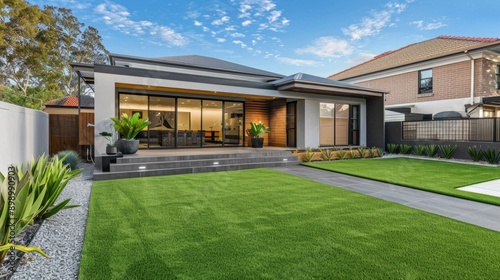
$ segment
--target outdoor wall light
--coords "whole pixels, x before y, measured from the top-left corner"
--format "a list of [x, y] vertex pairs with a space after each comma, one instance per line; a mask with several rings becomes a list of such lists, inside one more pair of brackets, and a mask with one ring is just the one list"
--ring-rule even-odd
[[146, 169], [146, 166], [140, 166], [138, 167], [141, 171], [142, 170]]
[[219, 165], [219, 162], [213, 162], [213, 165]]

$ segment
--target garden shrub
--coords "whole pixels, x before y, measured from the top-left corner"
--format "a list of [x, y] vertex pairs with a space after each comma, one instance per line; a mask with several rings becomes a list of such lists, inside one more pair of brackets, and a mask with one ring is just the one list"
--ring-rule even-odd
[[303, 156], [303, 161], [307, 162], [311, 162], [315, 154], [313, 150], [311, 148], [307, 148], [305, 154]]
[[366, 156], [366, 152], [367, 148], [364, 146], [362, 146], [357, 149], [360, 157], [363, 158], [367, 157]]
[[425, 146], [423, 145], [417, 145], [413, 147], [413, 153], [418, 156], [424, 155], [423, 154], [425, 150]]
[[424, 148], [426, 153], [428, 157], [435, 157], [437, 154], [437, 145], [425, 145], [425, 147]]
[[447, 159], [450, 159], [456, 150], [457, 149], [457, 145], [451, 146], [453, 145], [439, 145], [439, 151], [440, 149], [442, 155]]
[[323, 160], [330, 161], [334, 158], [334, 154], [332, 150], [330, 149], [319, 149], [319, 150], [321, 153], [321, 157]]
[[77, 167], [81, 161], [81, 159], [79, 155], [76, 151], [70, 150], [64, 150], [66, 151], [62, 151], [58, 152], [57, 156], [63, 161], [64, 165], [69, 165], [69, 166], [71, 170], [75, 170], [78, 168]]
[[470, 146], [467, 151], [469, 155], [474, 162], [476, 162], [480, 161], [483, 157], [483, 151], [479, 148], [478, 150], [477, 146]]
[[400, 154], [406, 154], [411, 150], [411, 146], [406, 144], [401, 144], [400, 147]]
[[392, 154], [395, 154], [396, 153], [399, 146], [398, 144], [394, 144], [390, 143], [388, 144], [387, 145], [387, 151]]
[[497, 154], [497, 152], [495, 148], [490, 148], [488, 147], [487, 149], [483, 150], [483, 155], [486, 161], [491, 164], [495, 164], [499, 162], [500, 160], [500, 150]]

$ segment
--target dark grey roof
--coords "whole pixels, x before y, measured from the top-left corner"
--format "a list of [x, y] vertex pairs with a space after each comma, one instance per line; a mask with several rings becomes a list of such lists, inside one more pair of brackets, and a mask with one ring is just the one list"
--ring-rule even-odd
[[317, 84], [330, 85], [344, 87], [360, 89], [364, 89], [365, 90], [370, 88], [361, 86], [346, 82], [338, 81], [326, 78], [324, 78], [308, 74], [298, 73], [272, 82], [274, 85], [278, 86], [284, 84], [289, 83], [293, 81], [307, 82]]
[[242, 65], [219, 59], [210, 57], [196, 55], [174, 56], [155, 58], [146, 58], [122, 55], [114, 54], [110, 54], [110, 59], [113, 65], [116, 58], [119, 58], [127, 60], [135, 60], [147, 63], [149, 62], [174, 65], [208, 69], [226, 71], [247, 74], [280, 78], [285, 76], [283, 75], [255, 68]]
[[348, 96], [361, 96], [365, 97], [374, 96], [382, 96], [387, 92], [357, 85], [345, 82], [338, 81], [320, 77], [302, 73], [298, 73], [287, 77], [270, 82], [270, 84], [274, 85], [277, 90], [309, 92], [314, 93], [332, 94]]

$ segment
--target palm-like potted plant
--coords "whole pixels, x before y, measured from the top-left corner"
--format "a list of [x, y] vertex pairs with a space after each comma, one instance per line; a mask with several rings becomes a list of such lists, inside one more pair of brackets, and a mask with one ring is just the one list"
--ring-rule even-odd
[[269, 133], [270, 131], [269, 127], [267, 127], [261, 122], [258, 123], [250, 122], [251, 128], [247, 129], [247, 133], [252, 137], [251, 139], [252, 147], [257, 148], [262, 148], [263, 146], [264, 138], [260, 136], [265, 133]]
[[109, 132], [105, 131], [98, 134], [104, 137], [104, 138], [108, 140], [109, 143], [107, 144], [106, 149], [106, 154], [111, 155], [113, 155], [117, 153], [117, 148], [114, 141], [113, 134]]
[[139, 147], [139, 140], [136, 140], [135, 138], [139, 132], [148, 126], [150, 123], [148, 118], [140, 118], [139, 113], [135, 113], [130, 117], [124, 112], [120, 118], [116, 117], [111, 117], [111, 119], [114, 123], [113, 126], [117, 132], [121, 135], [122, 138], [115, 141], [118, 150], [124, 154], [132, 154], [136, 153]]

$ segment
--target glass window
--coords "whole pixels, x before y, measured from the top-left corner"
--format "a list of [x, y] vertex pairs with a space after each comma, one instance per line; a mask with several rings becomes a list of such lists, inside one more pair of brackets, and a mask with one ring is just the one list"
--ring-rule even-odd
[[419, 71], [419, 94], [426, 93], [432, 93], [433, 89], [433, 78], [432, 69], [429, 69], [425, 70]]
[[496, 89], [500, 89], [500, 65], [497, 65], [496, 68]]

